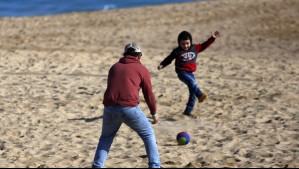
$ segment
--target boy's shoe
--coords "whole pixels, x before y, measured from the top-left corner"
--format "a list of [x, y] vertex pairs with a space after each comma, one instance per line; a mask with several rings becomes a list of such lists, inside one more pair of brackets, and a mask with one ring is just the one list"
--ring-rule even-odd
[[191, 114], [192, 113], [188, 111], [184, 111], [183, 114], [183, 115], [190, 116]]
[[203, 93], [202, 94], [198, 99], [199, 103], [203, 102], [206, 98], [207, 96], [207, 94]]

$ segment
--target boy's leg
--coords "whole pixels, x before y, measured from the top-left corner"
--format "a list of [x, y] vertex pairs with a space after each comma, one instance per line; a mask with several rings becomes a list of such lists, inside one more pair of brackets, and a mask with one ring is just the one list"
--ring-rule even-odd
[[206, 98], [208, 96], [204, 93], [201, 93], [203, 94], [199, 97], [198, 98], [199, 103], [203, 102]]
[[136, 106], [136, 107], [131, 108], [124, 111], [123, 118], [125, 124], [127, 125], [136, 132], [137, 132], [139, 136], [140, 136], [144, 143], [146, 151], [148, 158], [148, 162], [149, 168], [160, 168], [160, 159], [156, 142], [154, 131], [152, 127], [147, 118], [139, 107], [140, 106]]
[[185, 112], [190, 113], [192, 112], [196, 101], [196, 98], [200, 98], [201, 97], [203, 93], [199, 88], [197, 84], [194, 76], [193, 73], [181, 71], [177, 73], [180, 80], [185, 83], [188, 87], [189, 91], [189, 98]]
[[188, 114], [190, 115], [193, 110], [193, 109], [195, 105], [196, 97], [193, 93], [192, 95], [193, 91], [191, 90], [190, 89], [188, 86], [189, 92], [189, 98], [184, 112], [187, 116]]
[[114, 107], [108, 107], [104, 109], [103, 121], [102, 128], [102, 133], [100, 138], [99, 141], [94, 159], [94, 161], [92, 167], [95, 168], [103, 168], [106, 160], [114, 138], [122, 123], [117, 116], [117, 112], [114, 111]]

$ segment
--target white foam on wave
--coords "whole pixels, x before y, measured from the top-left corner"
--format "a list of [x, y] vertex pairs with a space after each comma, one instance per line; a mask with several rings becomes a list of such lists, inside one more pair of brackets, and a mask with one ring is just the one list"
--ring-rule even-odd
[[106, 4], [105, 6], [104, 4], [103, 10], [108, 10], [117, 8], [116, 7], [116, 5], [114, 4]]

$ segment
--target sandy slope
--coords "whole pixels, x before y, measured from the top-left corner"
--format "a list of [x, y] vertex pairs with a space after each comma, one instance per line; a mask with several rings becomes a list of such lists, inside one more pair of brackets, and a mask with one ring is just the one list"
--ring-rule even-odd
[[[144, 51], [142, 61], [152, 74], [153, 89], [156, 95], [161, 122], [154, 126], [163, 167], [299, 167], [298, 151], [299, 105], [299, 54], [299, 26], [298, 17], [299, 1], [293, 0], [218, 0], [216, 1], [198, 2], [150, 7], [117, 10], [101, 12], [79, 13], [51, 16], [23, 18], [0, 18], [0, 25], [0, 152], [0, 167], [90, 167], [101, 129], [101, 119], [103, 107], [101, 103], [106, 86], [106, 76], [110, 66], [120, 58], [125, 44], [132, 41], [138, 42]], [[159, 72], [155, 69], [177, 44], [177, 34], [183, 30], [188, 30], [193, 34], [194, 42], [199, 43], [205, 41], [212, 31], [218, 30], [223, 34], [210, 48], [200, 54], [196, 76], [201, 89], [208, 93], [208, 101], [196, 106], [193, 117], [183, 117], [182, 112], [188, 97], [187, 88], [177, 78], [172, 65]], [[107, 167], [147, 167], [147, 161], [142, 141], [128, 127], [123, 126], [115, 140], [107, 162]], [[179, 131], [188, 131], [191, 136], [191, 143], [186, 146], [177, 146], [175, 138]], [[142, 98], [141, 106], [145, 113], [150, 114]]]

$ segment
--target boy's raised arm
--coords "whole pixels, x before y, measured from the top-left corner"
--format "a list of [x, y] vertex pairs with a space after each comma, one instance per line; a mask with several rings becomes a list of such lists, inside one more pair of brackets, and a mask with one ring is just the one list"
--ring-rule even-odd
[[216, 39], [217, 38], [220, 36], [220, 33], [217, 31], [213, 32], [211, 32], [211, 36]]

